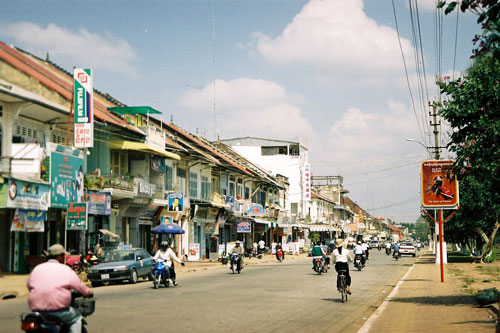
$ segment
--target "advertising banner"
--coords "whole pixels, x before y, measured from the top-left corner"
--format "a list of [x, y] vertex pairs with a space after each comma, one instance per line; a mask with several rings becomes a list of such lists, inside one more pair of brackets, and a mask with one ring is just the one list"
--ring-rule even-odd
[[459, 193], [458, 182], [452, 172], [452, 168], [454, 161], [450, 160], [432, 160], [422, 162], [421, 175], [421, 184], [422, 206], [425, 207], [453, 208], [459, 205]]
[[49, 206], [49, 185], [28, 182], [15, 179], [9, 179], [8, 184], [8, 192], [6, 205], [10, 208], [17, 208], [47, 211]]
[[87, 230], [88, 211], [87, 207], [87, 203], [77, 202], [79, 203], [69, 203], [66, 218], [66, 230]]
[[85, 201], [88, 201], [88, 214], [95, 215], [104, 215], [111, 216], [111, 194], [102, 192], [88, 191], [86, 195]]
[[310, 168], [310, 164], [305, 164], [304, 168], [303, 181], [303, 188], [304, 192], [303, 196], [305, 201], [311, 201], [311, 181]]
[[69, 202], [84, 202], [84, 179], [83, 166], [84, 162], [83, 155], [83, 151], [60, 145], [53, 145], [50, 155], [51, 205], [49, 206], [56, 208], [61, 208], [66, 209]]
[[218, 235], [219, 231], [218, 224], [216, 223], [206, 223], [205, 228], [205, 233], [207, 234], [214, 235]]
[[91, 69], [87, 69], [75, 68], [74, 71], [74, 128], [74, 146], [78, 148], [86, 148], [93, 147], [94, 136], [93, 119], [93, 82]]
[[200, 243], [190, 243], [189, 246], [188, 261], [199, 261], [200, 259]]
[[39, 210], [32, 210], [16, 209], [13, 220], [12, 219], [11, 231], [34, 232], [44, 232], [44, 222], [46, 218], [46, 212]]
[[265, 210], [262, 205], [253, 203], [253, 204], [250, 205], [248, 210], [246, 212], [247, 215], [250, 216], [265, 216]]
[[237, 222], [237, 233], [250, 233], [251, 231], [251, 223], [247, 221], [239, 221], [241, 222]]

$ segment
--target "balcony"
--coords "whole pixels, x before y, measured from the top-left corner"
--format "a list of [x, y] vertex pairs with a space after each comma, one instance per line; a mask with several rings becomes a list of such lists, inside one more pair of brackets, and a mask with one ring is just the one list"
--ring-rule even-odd
[[43, 148], [41, 148], [39, 144], [29, 143], [23, 144], [12, 144], [11, 147], [12, 156], [0, 156], [0, 174], [8, 176], [14, 176], [26, 178], [48, 180], [46, 176], [46, 168], [44, 164], [44, 153]]
[[134, 190], [134, 178], [130, 176], [112, 175], [85, 175], [84, 181], [84, 185], [87, 190], [93, 190], [114, 189], [133, 192]]

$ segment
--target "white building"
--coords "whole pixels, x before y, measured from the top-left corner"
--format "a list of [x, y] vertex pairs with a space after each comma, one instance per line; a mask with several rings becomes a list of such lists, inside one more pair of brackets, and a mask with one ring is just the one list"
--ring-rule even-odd
[[288, 200], [284, 208], [291, 213], [292, 222], [296, 219], [305, 219], [309, 211], [311, 194], [311, 185], [309, 172], [308, 151], [306, 139], [300, 137], [294, 141], [287, 141], [250, 137], [232, 138], [220, 141], [230, 146], [240, 154], [249, 160], [257, 164], [275, 175], [279, 174], [288, 177], [289, 187]]

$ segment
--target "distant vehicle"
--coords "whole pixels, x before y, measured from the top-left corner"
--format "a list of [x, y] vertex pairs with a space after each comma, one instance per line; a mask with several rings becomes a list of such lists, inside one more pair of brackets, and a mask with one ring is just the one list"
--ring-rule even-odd
[[152, 268], [153, 264], [153, 259], [144, 248], [127, 248], [125, 249], [118, 249], [108, 252], [103, 261], [97, 265], [90, 268], [87, 276], [93, 287], [102, 285], [104, 282], [128, 280], [130, 283], [135, 284], [140, 277], [147, 278], [151, 281], [153, 280]]
[[378, 241], [374, 240], [371, 240], [369, 243], [370, 248], [377, 248], [378, 246]]
[[414, 245], [410, 242], [402, 242], [400, 245], [400, 254], [403, 255], [412, 255], [414, 258], [416, 255], [416, 253]]

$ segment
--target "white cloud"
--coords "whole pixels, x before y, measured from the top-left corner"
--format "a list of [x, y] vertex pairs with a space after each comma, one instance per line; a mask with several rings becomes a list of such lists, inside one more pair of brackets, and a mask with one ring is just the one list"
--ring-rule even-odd
[[[241, 78], [230, 81], [220, 80], [215, 81], [216, 110], [218, 114], [223, 114], [219, 119], [221, 137], [226, 138], [240, 136], [261, 136], [279, 139], [289, 139], [300, 134], [312, 141], [316, 138], [316, 134], [308, 120], [303, 114], [298, 104], [304, 103], [302, 97], [287, 92], [282, 86], [270, 81], [246, 78]], [[192, 89], [186, 92], [180, 99], [178, 104], [182, 109], [190, 110], [195, 119], [201, 123], [210, 124], [213, 119], [213, 102], [214, 94], [212, 82], [202, 89]]]
[[6, 24], [0, 27], [0, 35], [12, 38], [18, 43], [29, 49], [39, 49], [44, 55], [47, 51], [52, 59], [57, 59], [61, 56], [64, 56], [64, 60], [73, 62], [73, 65], [79, 67], [81, 66], [96, 69], [103, 69], [123, 73], [129, 75], [136, 75], [135, 71], [131, 64], [136, 58], [135, 52], [128, 42], [125, 40], [106, 33], [102, 35], [94, 34], [83, 28], [76, 31], [72, 31], [58, 26], [54, 24], [50, 24], [44, 27], [28, 22], [18, 22], [20, 23]]
[[412, 112], [401, 102], [393, 100], [389, 100], [385, 109], [381, 111], [364, 112], [357, 108], [351, 108], [346, 111], [341, 118], [331, 126], [323, 149], [328, 156], [342, 156], [342, 159], [351, 159], [355, 160], [371, 158], [376, 158], [382, 156], [393, 156], [405, 150], [405, 138], [410, 137], [419, 138], [417, 123]]
[[[254, 34], [256, 49], [271, 62], [282, 64], [309, 64], [326, 69], [339, 71], [346, 70], [359, 72], [366, 71], [377, 71], [391, 69], [400, 69], [403, 65], [396, 31], [392, 28], [379, 24], [364, 13], [362, 0], [312, 0], [302, 8], [302, 10], [284, 30], [281, 35], [274, 39], [259, 32]], [[412, 59], [412, 47], [409, 41], [402, 37], [401, 42], [407, 61]]]

